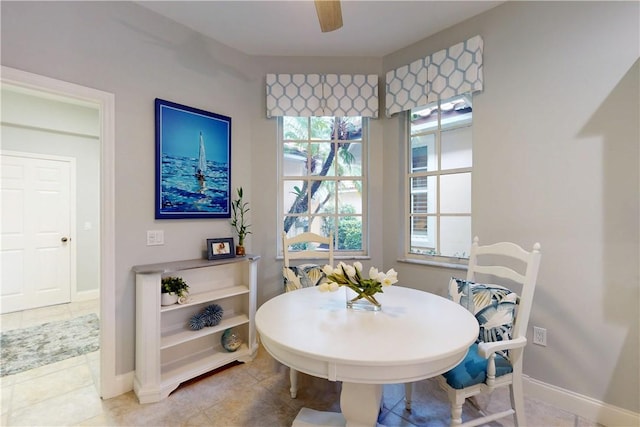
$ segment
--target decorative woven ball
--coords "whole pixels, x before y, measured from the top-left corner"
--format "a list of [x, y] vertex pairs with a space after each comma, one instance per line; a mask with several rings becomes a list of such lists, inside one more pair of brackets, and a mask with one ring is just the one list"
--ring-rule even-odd
[[189, 327], [193, 330], [199, 330], [205, 327], [206, 325], [206, 318], [203, 313], [198, 313], [194, 315], [190, 319], [189, 323]]
[[222, 307], [216, 304], [212, 304], [204, 308], [203, 313], [205, 320], [207, 326], [215, 326], [219, 324], [221, 320], [223, 315], [223, 311]]

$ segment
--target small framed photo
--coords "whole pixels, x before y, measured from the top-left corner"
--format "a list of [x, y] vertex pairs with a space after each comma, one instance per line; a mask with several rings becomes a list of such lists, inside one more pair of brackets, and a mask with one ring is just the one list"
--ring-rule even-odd
[[234, 242], [232, 237], [227, 238], [219, 238], [207, 239], [207, 256], [209, 260], [212, 260], [226, 258], [231, 258], [235, 257], [234, 246]]

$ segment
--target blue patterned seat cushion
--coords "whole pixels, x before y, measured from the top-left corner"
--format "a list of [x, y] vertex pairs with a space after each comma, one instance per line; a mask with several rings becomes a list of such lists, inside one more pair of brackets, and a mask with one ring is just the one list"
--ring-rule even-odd
[[[488, 359], [484, 358], [478, 354], [478, 344], [474, 343], [470, 348], [464, 360], [453, 369], [443, 374], [447, 382], [452, 388], [459, 389], [482, 383], [486, 380]], [[496, 377], [498, 377], [512, 372], [512, 366], [501, 354], [495, 354], [496, 373]]]
[[311, 287], [316, 286], [326, 281], [326, 276], [322, 270], [322, 267], [316, 264], [303, 264], [295, 266], [283, 267], [284, 290], [287, 292], [305, 287]]
[[511, 334], [518, 298], [517, 294], [505, 287], [493, 284], [483, 284], [459, 279], [452, 277], [449, 284], [449, 298], [467, 308], [477, 319], [480, 327], [478, 341], [487, 342], [499, 341], [511, 338]]

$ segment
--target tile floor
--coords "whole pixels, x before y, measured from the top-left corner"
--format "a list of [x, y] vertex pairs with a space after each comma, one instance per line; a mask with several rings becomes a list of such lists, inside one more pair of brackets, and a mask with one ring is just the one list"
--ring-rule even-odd
[[[264, 427], [290, 426], [301, 407], [305, 406], [313, 409], [339, 411], [340, 384], [300, 374], [298, 399], [291, 399], [288, 393], [288, 369], [276, 363], [261, 346], [255, 360], [251, 363], [235, 365], [182, 385], [166, 399], [155, 404], [139, 405], [133, 391], [108, 400], [98, 398], [99, 370], [99, 351], [21, 373], [1, 378], [2, 426], [250, 426]], [[412, 413], [404, 411], [404, 388], [401, 384], [385, 385], [380, 422], [388, 426], [447, 426], [449, 414], [445, 395], [432, 380], [419, 382], [415, 387]], [[0, 316], [0, 327], [3, 331], [53, 320], [61, 320], [98, 311], [97, 305], [89, 302], [63, 305]], [[529, 426], [534, 427], [564, 426], [569, 427], [598, 426], [576, 415], [565, 412], [543, 402], [528, 398], [525, 407]], [[480, 403], [496, 410], [509, 400], [507, 394], [497, 390], [490, 399]], [[496, 427], [514, 425], [510, 417], [489, 425]], [[466, 403], [463, 415], [472, 415], [475, 409]]]

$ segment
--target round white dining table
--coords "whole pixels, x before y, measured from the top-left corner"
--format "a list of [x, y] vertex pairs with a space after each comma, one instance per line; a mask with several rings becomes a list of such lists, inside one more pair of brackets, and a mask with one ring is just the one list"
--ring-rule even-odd
[[313, 419], [318, 412], [302, 409], [292, 425], [321, 425], [376, 426], [382, 395], [382, 385], [413, 382], [438, 375], [457, 365], [465, 356], [469, 347], [477, 339], [479, 327], [475, 317], [463, 307], [441, 296], [405, 287], [391, 286], [375, 296], [383, 307], [379, 312], [357, 311], [346, 307], [345, 289], [341, 287], [337, 292], [321, 292], [316, 288], [306, 288], [282, 294], [264, 303], [257, 311], [255, 320], [262, 344], [276, 360], [300, 372], [334, 381], [342, 381], [340, 405], [342, 414], [325, 413]]

